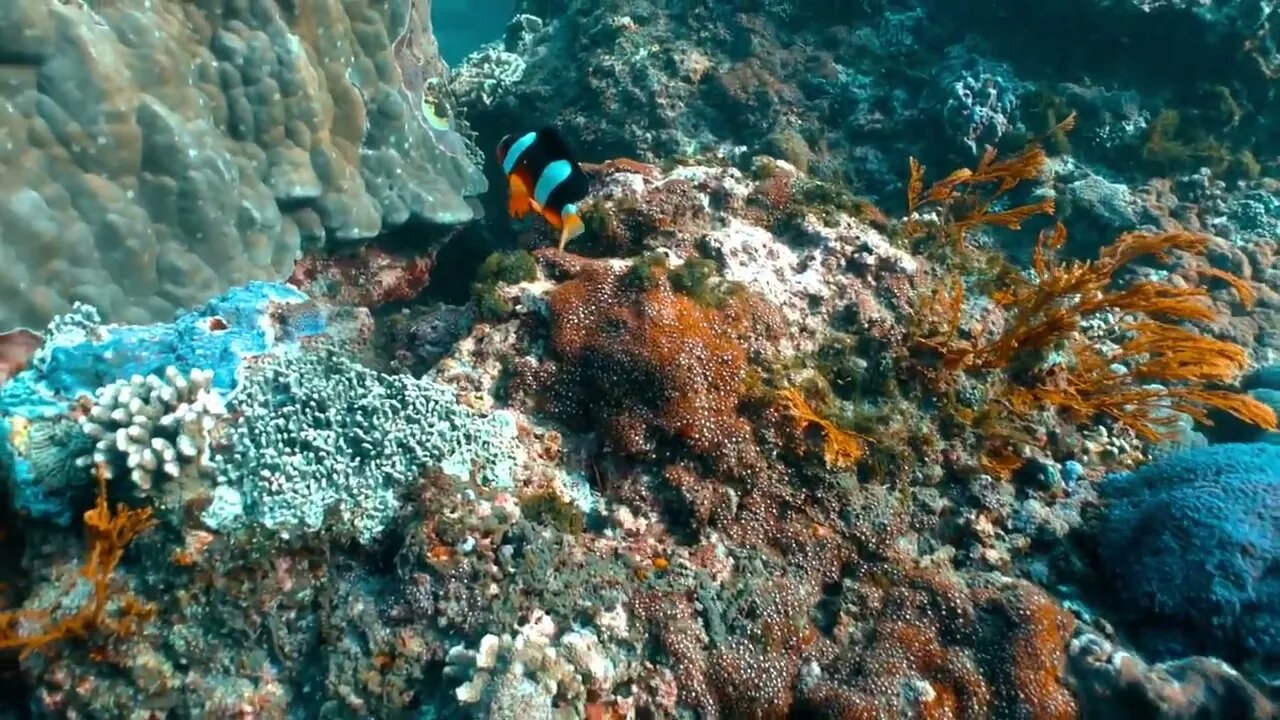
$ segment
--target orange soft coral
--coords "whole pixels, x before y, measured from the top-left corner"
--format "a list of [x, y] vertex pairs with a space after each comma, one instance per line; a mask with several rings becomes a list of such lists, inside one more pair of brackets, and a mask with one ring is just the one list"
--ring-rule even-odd
[[[999, 373], [1009, 377], [993, 400], [1022, 424], [1038, 411], [1052, 408], [1078, 423], [1105, 416], [1151, 442], [1175, 432], [1179, 419], [1170, 409], [1207, 423], [1210, 407], [1266, 428], [1276, 428], [1275, 412], [1252, 398], [1212, 386], [1234, 381], [1248, 366], [1247, 352], [1239, 345], [1200, 334], [1189, 326], [1219, 318], [1207, 289], [1145, 279], [1120, 285], [1116, 275], [1139, 260], [1167, 261], [1173, 252], [1205, 255], [1210, 239], [1185, 231], [1124, 233], [1091, 261], [1063, 262], [1056, 256], [1068, 237], [1061, 222], [1039, 236], [1029, 276], [1007, 270], [996, 277], [989, 299], [1004, 312], [1004, 325], [994, 337], [963, 338], [964, 283], [959, 272], [947, 276], [921, 303], [924, 331], [916, 346], [932, 359], [921, 367], [935, 386], [948, 387], [960, 373]], [[1035, 142], [1014, 157], [1000, 161], [990, 148], [974, 170], [962, 169], [925, 189], [922, 166], [912, 159], [909, 176], [907, 237], [930, 235], [944, 248], [968, 254], [967, 234], [981, 226], [1018, 229], [1026, 219], [1055, 211], [1050, 199], [995, 212], [994, 204], [1018, 184], [1038, 176], [1046, 157]], [[1082, 330], [1090, 320], [1119, 321], [1117, 347], [1109, 353], [1100, 348], [1100, 338]], [[1247, 282], [1227, 272], [1211, 268], [1204, 275], [1223, 281], [1235, 291], [1242, 305], [1249, 307], [1255, 298]], [[1008, 465], [1012, 457], [994, 447], [986, 454], [988, 467]], [[934, 223], [926, 224], [916, 212], [928, 206], [940, 211]], [[1045, 363], [1052, 350], [1060, 352], [1066, 363]], [[1065, 132], [1075, 124], [1072, 116], [1050, 132]]]
[[723, 308], [708, 308], [673, 290], [662, 269], [628, 268], [588, 261], [571, 278], [552, 291], [549, 298], [551, 322], [550, 348], [553, 362], [544, 367], [539, 389], [557, 416], [586, 419], [606, 429], [606, 436], [624, 453], [646, 456], [659, 441], [676, 440], [698, 455], [722, 455], [752, 444], [751, 426], [737, 412], [743, 397], [748, 364], [747, 339], [751, 316], [748, 297], [734, 298]]
[[[1039, 143], [1034, 141], [1013, 157], [998, 160], [995, 148], [988, 147], [975, 169], [961, 168], [925, 189], [923, 180], [924, 168], [914, 157], [910, 159], [907, 193], [908, 219], [903, 233], [909, 238], [932, 235], [948, 239], [955, 249], [963, 248], [967, 234], [978, 227], [999, 227], [1016, 230], [1027, 220], [1037, 215], [1054, 213], [1055, 207], [1053, 198], [1049, 197], [1027, 204], [1000, 210], [993, 210], [996, 203], [1021, 182], [1038, 177], [1048, 160]], [[942, 214], [938, 222], [929, 226], [917, 214], [925, 209], [936, 209]], [[1075, 117], [1073, 113], [1047, 133], [1066, 133], [1075, 126]]]
[[799, 430], [803, 431], [816, 427], [822, 435], [823, 458], [828, 467], [835, 469], [851, 469], [863, 457], [865, 448], [862, 438], [839, 427], [829, 420], [818, 414], [810, 405], [797, 388], [787, 388], [779, 393], [778, 399]]

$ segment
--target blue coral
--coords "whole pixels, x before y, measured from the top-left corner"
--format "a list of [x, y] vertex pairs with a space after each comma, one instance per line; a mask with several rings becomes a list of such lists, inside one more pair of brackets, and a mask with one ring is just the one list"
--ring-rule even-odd
[[1141, 637], [1153, 652], [1169, 655], [1203, 653], [1229, 658], [1257, 657], [1280, 660], [1280, 447], [1263, 444], [1224, 444], [1178, 452], [1157, 459], [1138, 470], [1106, 481], [1100, 491], [1107, 504], [1098, 537], [1101, 561], [1119, 605], [1142, 629]]
[[290, 346], [300, 339], [325, 332], [326, 316], [305, 294], [286, 284], [254, 282], [225, 292], [200, 308], [178, 315], [173, 322], [144, 325], [103, 325], [94, 308], [78, 304], [73, 312], [53, 320], [31, 367], [0, 388], [0, 481], [7, 480], [14, 508], [25, 515], [63, 524], [71, 521], [72, 513], [67, 494], [77, 489], [39, 479], [26, 447], [14, 443], [18, 429], [33, 421], [38, 422], [64, 416], [79, 398], [115, 381], [152, 374], [163, 376], [165, 368], [172, 365], [185, 374], [196, 368], [214, 372], [212, 387], [227, 394], [235, 387], [245, 359], [269, 354], [274, 348]]

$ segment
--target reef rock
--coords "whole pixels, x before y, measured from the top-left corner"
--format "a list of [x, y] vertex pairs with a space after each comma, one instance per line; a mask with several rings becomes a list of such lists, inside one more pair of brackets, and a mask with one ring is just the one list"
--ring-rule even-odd
[[358, 243], [412, 221], [440, 229], [424, 235], [429, 245], [474, 216], [468, 198], [487, 190], [473, 147], [458, 133], [435, 93], [444, 71], [430, 27], [430, 0], [289, 3], [260, 0], [136, 4], [15, 0], [0, 6], [0, 164], [9, 169], [0, 182], [0, 328], [42, 325], [80, 300], [97, 307], [108, 322], [143, 323], [166, 319], [247, 281], [282, 279], [305, 247]]

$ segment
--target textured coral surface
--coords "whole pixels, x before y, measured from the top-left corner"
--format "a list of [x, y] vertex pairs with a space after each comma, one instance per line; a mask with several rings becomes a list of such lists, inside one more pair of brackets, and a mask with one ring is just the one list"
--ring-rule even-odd
[[303, 247], [360, 242], [411, 221], [450, 227], [473, 217], [465, 198], [486, 188], [464, 139], [451, 128], [447, 106], [436, 100], [432, 81], [442, 70], [431, 33], [429, 0], [285, 3], [271, 0], [141, 3], [65, 3], [52, 0], [15, 0], [0, 5], [0, 166], [0, 291], [0, 330], [23, 325], [40, 326], [78, 300], [93, 303], [110, 322], [161, 320], [248, 280], [276, 280], [287, 276]]

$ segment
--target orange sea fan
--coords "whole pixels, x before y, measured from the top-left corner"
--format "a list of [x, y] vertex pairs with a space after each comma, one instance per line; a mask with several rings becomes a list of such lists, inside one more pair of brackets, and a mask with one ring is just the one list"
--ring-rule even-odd
[[[928, 206], [936, 206], [946, 215], [938, 227], [942, 235], [953, 242], [957, 249], [963, 247], [967, 232], [982, 226], [1018, 230], [1025, 221], [1035, 216], [1055, 213], [1055, 201], [1051, 195], [1033, 202], [1002, 210], [992, 210], [996, 203], [1021, 182], [1038, 177], [1045, 168], [1047, 157], [1038, 139], [1030, 143], [1019, 153], [1006, 159], [997, 159], [996, 148], [988, 147], [975, 169], [961, 168], [926, 188], [923, 181], [924, 167], [914, 158], [910, 158], [907, 188], [907, 211], [909, 218], [905, 227], [906, 236], [916, 236], [925, 232], [924, 225], [913, 215]], [[1065, 133], [1075, 127], [1075, 117], [1074, 112], [1045, 134]]]
[[[109, 471], [101, 464], [96, 471], [98, 490], [96, 505], [83, 514], [88, 548], [81, 574], [91, 587], [91, 595], [87, 602], [68, 615], [56, 617], [54, 610], [28, 609], [0, 612], [0, 650], [19, 650], [23, 656], [65, 639], [83, 639], [95, 636], [126, 636], [135, 632], [139, 624], [152, 616], [155, 609], [128, 593], [113, 593], [112, 577], [126, 547], [136, 537], [154, 525], [150, 508], [134, 509], [121, 504], [113, 511], [108, 505], [106, 488]], [[119, 601], [116, 608], [108, 609], [112, 599]]]
[[1012, 388], [1008, 399], [1014, 408], [1026, 413], [1039, 406], [1053, 406], [1082, 422], [1100, 414], [1111, 418], [1151, 443], [1166, 438], [1178, 431], [1178, 417], [1169, 411], [1181, 412], [1204, 424], [1209, 422], [1207, 408], [1214, 407], [1260, 427], [1276, 428], [1276, 416], [1271, 408], [1246, 395], [1226, 390], [1210, 389], [1205, 385], [1230, 382], [1249, 367], [1246, 351], [1234, 343], [1204, 336], [1182, 327], [1151, 321], [1139, 321], [1124, 326], [1129, 338], [1121, 344], [1116, 356], [1131, 359], [1127, 366], [1121, 367], [1086, 340], [1072, 344], [1073, 365], [1064, 383]]
[[1102, 250], [1098, 260], [1063, 263], [1057, 260], [1056, 252], [1066, 241], [1066, 230], [1059, 222], [1052, 230], [1042, 233], [1035, 249], [1032, 266], [1034, 280], [1016, 275], [1006, 278], [1004, 287], [992, 293], [991, 299], [1008, 313], [1005, 332], [995, 341], [972, 350], [969, 365], [977, 369], [993, 369], [1007, 366], [1016, 355], [1045, 350], [1077, 331], [1083, 319], [1105, 312], [1138, 312], [1162, 321], [1210, 322], [1218, 316], [1204, 288], [1183, 288], [1160, 282], [1140, 281], [1118, 289], [1112, 287], [1114, 276], [1119, 269], [1146, 255], [1165, 262], [1173, 249], [1202, 255], [1207, 247], [1208, 238], [1187, 232], [1150, 233], [1127, 233]]
[[[1008, 314], [1004, 331], [992, 341], [975, 345], [954, 340], [954, 333], [938, 344], [948, 368], [989, 371], [1007, 368], [1054, 347], [1068, 350], [1070, 365], [1054, 379], [1042, 378], [1030, 385], [1011, 385], [1004, 400], [1013, 411], [1024, 416], [1038, 408], [1053, 407], [1082, 422], [1099, 415], [1110, 417], [1150, 442], [1161, 439], [1176, 429], [1177, 419], [1169, 410], [1185, 413], [1197, 421], [1208, 422], [1207, 408], [1214, 407], [1262, 427], [1275, 428], [1277, 419], [1271, 409], [1247, 396], [1206, 386], [1234, 381], [1248, 366], [1247, 351], [1235, 343], [1208, 337], [1177, 323], [1214, 321], [1218, 316], [1204, 287], [1185, 288], [1155, 281], [1141, 281], [1117, 288], [1112, 285], [1114, 273], [1142, 256], [1163, 260], [1174, 250], [1203, 255], [1209, 243], [1206, 237], [1187, 232], [1127, 233], [1103, 250], [1096, 261], [1058, 262], [1054, 253], [1066, 239], [1065, 229], [1060, 224], [1040, 237], [1033, 262], [1034, 280], [1016, 276], [991, 297]], [[1092, 339], [1080, 334], [1082, 322], [1101, 313], [1138, 316], [1118, 328], [1124, 338], [1115, 354], [1103, 354]], [[1219, 270], [1211, 274], [1236, 288], [1243, 304], [1251, 302], [1254, 296], [1244, 281]]]

